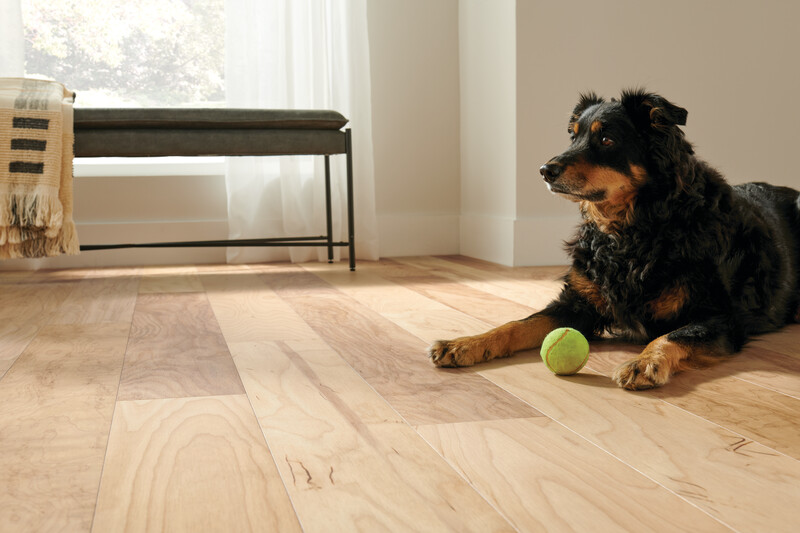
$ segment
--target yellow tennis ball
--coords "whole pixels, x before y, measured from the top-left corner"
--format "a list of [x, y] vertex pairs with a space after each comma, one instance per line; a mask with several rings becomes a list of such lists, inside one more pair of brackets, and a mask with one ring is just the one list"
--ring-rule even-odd
[[542, 358], [546, 366], [557, 375], [571, 375], [577, 373], [587, 363], [589, 352], [589, 344], [585, 337], [577, 330], [565, 327], [555, 329], [548, 334], [543, 341], [540, 352]]

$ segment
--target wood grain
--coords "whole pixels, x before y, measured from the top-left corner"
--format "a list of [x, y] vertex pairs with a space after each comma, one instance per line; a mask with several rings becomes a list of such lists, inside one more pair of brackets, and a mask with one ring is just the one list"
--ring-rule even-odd
[[140, 275], [139, 294], [174, 292], [199, 292], [204, 290], [197, 274], [197, 269], [193, 266], [162, 266], [160, 267], [144, 267], [140, 269]]
[[43, 328], [0, 382], [0, 532], [57, 531], [88, 531], [91, 523], [128, 332], [129, 324], [102, 324], [98, 325], [50, 325]]
[[481, 270], [495, 274], [500, 274], [505, 277], [525, 282], [532, 280], [541, 280], [546, 281], [559, 280], [568, 272], [568, 266], [564, 265], [538, 266], [516, 266], [512, 267], [498, 264], [476, 258], [459, 255], [441, 255], [434, 258], [468, 267], [475, 270]]
[[0, 378], [3, 375], [33, 339], [42, 326], [49, 322], [73, 289], [72, 285], [68, 283], [61, 283], [39, 284], [31, 284], [3, 285], [0, 289], [2, 296], [2, 304], [0, 304], [0, 369]]
[[800, 405], [800, 324], [751, 340], [740, 355], [711, 368], [679, 374], [663, 389], [634, 393], [619, 390], [609, 378], [612, 368], [639, 352], [642, 346], [613, 340], [593, 341], [589, 363], [576, 377], [553, 377], [533, 351], [467, 369], [433, 369], [424, 351], [433, 336], [475, 332], [526, 316], [557, 293], [563, 268], [512, 268], [456, 256], [361, 261], [355, 273], [335, 265], [219, 265], [0, 272], [0, 532], [89, 531], [103, 531], [293, 531], [410, 530], [414, 531], [515, 530], [795, 531], [800, 520]]
[[226, 344], [207, 299], [204, 293], [170, 293], [166, 294], [145, 294], [139, 296], [132, 322], [130, 341], [127, 351], [119, 391], [119, 400], [208, 396], [243, 393], [243, 389]]
[[532, 419], [502, 420], [421, 426], [416, 428], [449, 463], [468, 480], [521, 531], [659, 531], [668, 532], [731, 531], [729, 528], [549, 418], [540, 417]]
[[285, 319], [295, 314], [290, 306], [267, 287], [257, 272], [248, 269], [231, 273], [202, 273], [201, 280], [222, 332], [227, 342], [234, 342], [264, 340], [300, 340], [315, 337], [313, 330], [301, 319]]
[[116, 269], [102, 269], [89, 272], [85, 278], [76, 283], [72, 292], [60, 307], [51, 323], [58, 324], [84, 324], [130, 322], [130, 318], [136, 301], [139, 279], [135, 272]]
[[513, 301], [535, 310], [540, 310], [553, 300], [560, 292], [563, 283], [555, 279], [525, 279], [523, 283], [504, 274], [475, 268], [459, 263], [431, 257], [421, 258], [398, 258], [399, 262], [427, 270], [438, 275], [452, 279], [468, 287]]
[[231, 396], [118, 402], [115, 412], [92, 531], [99, 532], [167, 531], [179, 533], [214, 532], [300, 531], [299, 525], [246, 396]]
[[360, 272], [358, 276], [353, 276], [348, 272], [331, 268], [327, 265], [311, 265], [303, 267], [333, 286], [339, 291], [418, 337], [429, 343], [439, 339], [447, 339], [489, 330], [491, 326], [449, 306], [430, 299], [404, 286], [387, 280], [376, 274]]
[[291, 341], [286, 343], [255, 342], [233, 344], [232, 349], [258, 417], [305, 531], [498, 531], [511, 529], [502, 517], [490, 506], [431, 449], [374, 390], [357, 375], [341, 357], [320, 341]]
[[582, 373], [569, 378], [554, 377], [541, 363], [538, 355], [527, 353], [516, 357], [514, 365], [489, 364], [481, 373], [554, 419], [727, 525], [737, 530], [758, 531], [795, 531], [797, 522], [796, 502], [800, 500], [800, 462], [741, 435], [658, 399], [655, 392], [631, 393], [617, 388], [608, 377], [590, 373]]
[[430, 423], [538, 416], [538, 412], [505, 391], [472, 372], [459, 369], [445, 370], [433, 368], [425, 354], [427, 344], [389, 320], [366, 308], [313, 275], [296, 267], [284, 267], [262, 275], [262, 279], [279, 294], [316, 333], [319, 337], [334, 349], [412, 425]]
[[425, 297], [458, 310], [487, 324], [497, 326], [510, 321], [524, 318], [535, 312], [532, 308], [465, 285], [456, 280], [431, 273], [424, 269], [387, 259], [374, 264], [367, 264], [363, 269], [376, 274], [386, 280], [400, 285], [418, 293]]

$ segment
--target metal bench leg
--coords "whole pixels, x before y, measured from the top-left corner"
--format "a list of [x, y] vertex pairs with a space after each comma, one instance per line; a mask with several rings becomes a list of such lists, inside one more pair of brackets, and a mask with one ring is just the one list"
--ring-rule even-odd
[[353, 184], [353, 165], [352, 142], [352, 136], [351, 131], [348, 127], [345, 132], [347, 167], [347, 200], [348, 222], [349, 263], [350, 270], [355, 272], [355, 250], [354, 229]]
[[328, 251], [328, 263], [333, 263], [334, 256], [333, 247], [333, 242], [331, 195], [330, 157], [329, 155], [324, 155], [325, 169], [325, 182], [326, 204], [327, 249]]

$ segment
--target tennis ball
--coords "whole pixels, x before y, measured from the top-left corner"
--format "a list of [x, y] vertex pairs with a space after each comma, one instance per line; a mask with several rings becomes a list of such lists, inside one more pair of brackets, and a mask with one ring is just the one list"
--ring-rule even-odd
[[553, 372], [558, 375], [571, 375], [576, 373], [587, 363], [589, 352], [589, 344], [585, 337], [577, 330], [565, 327], [555, 329], [548, 334], [543, 341], [540, 353], [545, 365]]

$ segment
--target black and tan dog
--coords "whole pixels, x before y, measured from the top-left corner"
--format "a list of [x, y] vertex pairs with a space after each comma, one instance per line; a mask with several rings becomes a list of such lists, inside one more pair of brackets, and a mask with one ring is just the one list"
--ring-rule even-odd
[[678, 126], [686, 124], [687, 111], [657, 95], [639, 90], [624, 92], [619, 100], [607, 101], [592, 94], [582, 96], [569, 121], [570, 147], [539, 169], [550, 191], [578, 203], [584, 219], [574, 239], [566, 245], [572, 260], [561, 295], [541, 311], [525, 319], [508, 323], [483, 334], [433, 343], [428, 353], [436, 366], [466, 366], [539, 346], [547, 332], [557, 327], [572, 326], [591, 338], [606, 332], [648, 344], [638, 357], [616, 368], [613, 380], [626, 389], [647, 389], [665, 384], [674, 373], [702, 365], [739, 351], [749, 336], [774, 330], [795, 319], [798, 306], [798, 266], [800, 242], [800, 215], [797, 190], [760, 183], [730, 186], [717, 171], [697, 157]]

